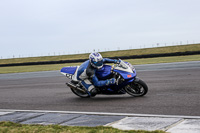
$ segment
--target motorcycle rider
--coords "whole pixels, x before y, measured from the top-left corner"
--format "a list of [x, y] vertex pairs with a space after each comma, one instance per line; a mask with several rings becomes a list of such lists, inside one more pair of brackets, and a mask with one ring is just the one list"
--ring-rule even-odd
[[[96, 77], [95, 73], [97, 69], [101, 69], [103, 67], [104, 63], [120, 63], [120, 60], [115, 60], [106, 58], [102, 58], [101, 54], [99, 53], [94, 52], [89, 55], [89, 60], [85, 61], [79, 68], [77, 74], [77, 78], [80, 82], [83, 87], [87, 90], [90, 96], [95, 96], [97, 93], [97, 89], [95, 87], [109, 86], [110, 85], [115, 84], [116, 80], [117, 79], [113, 78], [105, 80], [98, 80], [97, 75]], [[92, 80], [92, 84], [91, 82]]]

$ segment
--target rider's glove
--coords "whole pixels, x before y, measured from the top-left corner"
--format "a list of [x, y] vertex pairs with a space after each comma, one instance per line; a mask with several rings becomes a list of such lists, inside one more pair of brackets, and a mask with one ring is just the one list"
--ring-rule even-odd
[[106, 85], [111, 85], [116, 83], [116, 79], [114, 78], [110, 78], [112, 79], [108, 79], [106, 82]]
[[121, 60], [114, 60], [115, 65], [116, 64], [120, 64]]

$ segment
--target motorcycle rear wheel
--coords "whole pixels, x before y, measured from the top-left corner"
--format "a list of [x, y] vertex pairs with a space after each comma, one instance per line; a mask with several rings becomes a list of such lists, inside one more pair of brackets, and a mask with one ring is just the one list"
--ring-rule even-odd
[[71, 88], [71, 91], [76, 95], [82, 98], [89, 98], [90, 97], [89, 94], [83, 92], [77, 89]]
[[140, 97], [145, 95], [148, 91], [148, 87], [145, 82], [140, 79], [138, 79], [134, 81], [125, 87], [124, 89], [128, 94], [133, 96], [136, 97]]

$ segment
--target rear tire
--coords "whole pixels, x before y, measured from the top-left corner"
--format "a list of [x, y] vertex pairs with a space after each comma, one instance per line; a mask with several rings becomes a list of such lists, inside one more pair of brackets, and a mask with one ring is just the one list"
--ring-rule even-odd
[[128, 94], [133, 96], [136, 97], [140, 97], [145, 95], [148, 91], [148, 87], [145, 82], [140, 79], [136, 78], [138, 79], [135, 80], [124, 88], [124, 89]]
[[71, 91], [76, 95], [82, 98], [89, 98], [90, 97], [89, 94], [83, 92], [77, 89], [75, 89], [71, 88]]

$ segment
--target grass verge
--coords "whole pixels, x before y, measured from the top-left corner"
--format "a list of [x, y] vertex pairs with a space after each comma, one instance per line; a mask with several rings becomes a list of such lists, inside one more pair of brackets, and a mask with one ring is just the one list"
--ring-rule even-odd
[[[26, 66], [22, 66], [4, 67], [0, 67], [0, 74], [11, 73], [31, 72], [42, 71], [60, 70], [62, 67], [67, 66], [74, 66], [82, 64], [80, 63], [65, 63], [67, 64], [62, 64], [44, 65], [38, 65]], [[124, 60], [128, 62], [129, 62], [134, 65], [145, 64], [165, 63], [176, 62], [194, 61], [200, 61], [200, 55], [191, 55], [187, 56], [182, 56], [168, 57], [150, 58], [138, 59], [134, 59]]]
[[[121, 50], [117, 51], [99, 52], [101, 53], [103, 57], [115, 57], [124, 56], [141, 55], [152, 54], [169, 53], [181, 52], [192, 51], [200, 51], [200, 44], [192, 44], [188, 45], [184, 45], [172, 46], [163, 47], [149, 48], [139, 49]], [[50, 56], [36, 57], [22, 58], [4, 59], [0, 59], [0, 64], [7, 64], [16, 63], [33, 62], [50, 61], [68, 60], [83, 59], [88, 59], [89, 54], [88, 53], [86, 54], [66, 55], [56, 56]]]
[[144, 131], [140, 130], [136, 131], [132, 130], [128, 131], [119, 130], [114, 128], [108, 127], [99, 126], [97, 127], [83, 127], [69, 126], [51, 125], [46, 126], [42, 125], [28, 125], [20, 124], [9, 122], [0, 122], [0, 132], [3, 133], [166, 133], [163, 131]]

